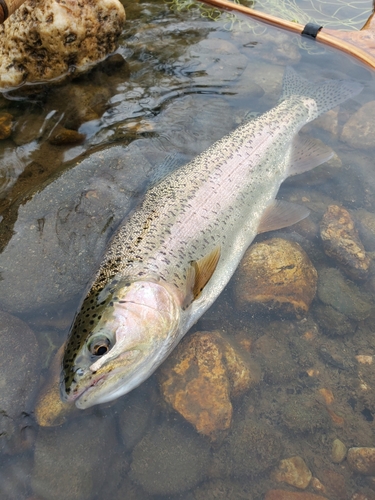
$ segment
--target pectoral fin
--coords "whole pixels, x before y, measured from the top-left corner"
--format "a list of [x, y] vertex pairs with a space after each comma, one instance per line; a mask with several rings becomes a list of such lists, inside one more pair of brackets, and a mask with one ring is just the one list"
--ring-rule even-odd
[[258, 233], [262, 233], [268, 231], [275, 230], [290, 226], [307, 217], [310, 212], [306, 207], [281, 200], [276, 200], [269, 205], [263, 214], [258, 229]]
[[187, 274], [187, 292], [182, 308], [186, 309], [194, 300], [198, 298], [204, 288], [212, 276], [216, 268], [220, 258], [221, 250], [220, 245], [211, 252], [202, 258], [196, 261], [192, 261]]

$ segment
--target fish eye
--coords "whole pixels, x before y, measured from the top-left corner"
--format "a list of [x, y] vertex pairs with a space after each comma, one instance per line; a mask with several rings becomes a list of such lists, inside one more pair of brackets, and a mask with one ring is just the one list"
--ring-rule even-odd
[[108, 337], [101, 335], [91, 340], [89, 344], [88, 343], [88, 348], [91, 354], [95, 356], [102, 356], [108, 353], [111, 348], [111, 343]]

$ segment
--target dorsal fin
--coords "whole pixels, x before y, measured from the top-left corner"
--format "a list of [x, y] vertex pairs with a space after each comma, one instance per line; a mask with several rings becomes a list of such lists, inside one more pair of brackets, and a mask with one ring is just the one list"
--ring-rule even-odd
[[307, 217], [310, 212], [306, 207], [281, 200], [275, 200], [265, 209], [258, 227], [258, 234], [269, 231], [279, 229], [290, 226]]
[[220, 258], [221, 251], [221, 247], [219, 246], [205, 256], [197, 261], [192, 261], [187, 274], [187, 280], [186, 287], [187, 293], [182, 307], [185, 309], [196, 299], [197, 299], [215, 271]]

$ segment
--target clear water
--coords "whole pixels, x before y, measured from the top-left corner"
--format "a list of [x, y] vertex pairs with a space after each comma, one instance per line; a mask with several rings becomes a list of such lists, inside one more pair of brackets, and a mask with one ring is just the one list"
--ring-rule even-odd
[[[233, 403], [233, 421], [230, 433], [213, 446], [165, 404], [160, 396], [157, 373], [131, 394], [110, 405], [104, 405], [69, 416], [64, 424], [40, 428], [34, 419], [38, 392], [49, 377], [49, 366], [57, 349], [64, 341], [77, 306], [111, 233], [153, 180], [164, 173], [157, 168], [169, 154], [177, 151], [191, 158], [242, 122], [250, 111], [255, 114], [268, 110], [278, 102], [284, 65], [291, 64], [305, 77], [351, 78], [364, 83], [364, 92], [341, 107], [338, 117], [339, 130], [357, 110], [374, 99], [374, 74], [345, 55], [321, 48], [318, 54], [312, 41], [300, 46], [298, 37], [227, 15], [216, 21], [202, 17], [199, 9], [177, 12], [161, 2], [125, 3], [128, 20], [119, 49], [129, 65], [110, 72], [100, 69], [76, 81], [26, 98], [1, 101], [2, 111], [13, 114], [14, 128], [11, 138], [1, 142], [0, 229], [0, 303], [3, 310], [25, 322], [33, 332], [2, 315], [1, 418], [0, 498], [5, 499], [187, 499], [262, 499], [272, 487], [296, 491], [292, 486], [276, 482], [272, 474], [280, 459], [299, 455], [326, 489], [324, 496], [332, 500], [350, 497], [359, 491], [374, 499], [374, 484], [363, 476], [352, 474], [346, 461], [337, 466], [331, 459], [332, 443], [337, 437], [347, 446], [374, 446], [375, 392], [373, 388], [374, 365], [361, 365], [355, 355], [374, 356], [374, 318], [375, 280], [373, 271], [366, 281], [354, 283], [345, 276], [342, 281], [351, 285], [349, 330], [341, 336], [321, 327], [318, 321], [322, 300], [316, 297], [306, 318], [297, 320], [275, 315], [247, 314], [235, 309], [233, 281], [193, 330], [220, 330], [245, 345], [266, 346], [250, 350], [254, 360], [261, 365], [262, 381]], [[309, 133], [329, 144], [337, 153], [343, 165], [327, 174], [321, 168], [281, 187], [279, 197], [306, 204], [311, 210], [312, 229], [278, 231], [277, 236], [296, 241], [306, 250], [322, 279], [328, 268], [339, 273], [336, 263], [326, 257], [315, 229], [328, 205], [335, 203], [355, 212], [359, 227], [363, 213], [375, 214], [374, 148], [360, 149], [340, 140], [335, 133], [327, 132], [328, 120], [309, 126]], [[78, 145], [53, 145], [49, 141], [59, 125], [77, 129], [87, 137]], [[364, 226], [359, 233], [373, 258], [375, 235]], [[339, 308], [345, 297], [337, 287], [325, 301]], [[335, 400], [328, 405], [320, 389], [331, 390]], [[361, 300], [369, 306], [365, 315], [357, 311]], [[307, 491], [317, 493], [310, 484]]]

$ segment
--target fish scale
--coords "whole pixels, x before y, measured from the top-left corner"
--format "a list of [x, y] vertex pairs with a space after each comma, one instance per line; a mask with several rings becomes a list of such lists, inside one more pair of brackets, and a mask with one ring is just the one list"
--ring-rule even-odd
[[62, 394], [65, 399], [75, 400], [78, 407], [83, 408], [113, 399], [137, 386], [155, 370], [189, 329], [214, 301], [229, 281], [247, 248], [258, 232], [293, 224], [308, 214], [308, 210], [274, 201], [280, 185], [286, 177], [314, 167], [330, 158], [333, 151], [312, 141], [298, 139], [298, 133], [303, 125], [361, 90], [358, 84], [345, 81], [329, 81], [316, 85], [301, 79], [292, 69], [287, 69], [284, 79], [284, 96], [277, 106], [263, 115], [242, 125], [191, 161], [175, 171], [146, 193], [143, 201], [121, 225], [110, 242], [97, 274], [75, 318], [64, 356]]

